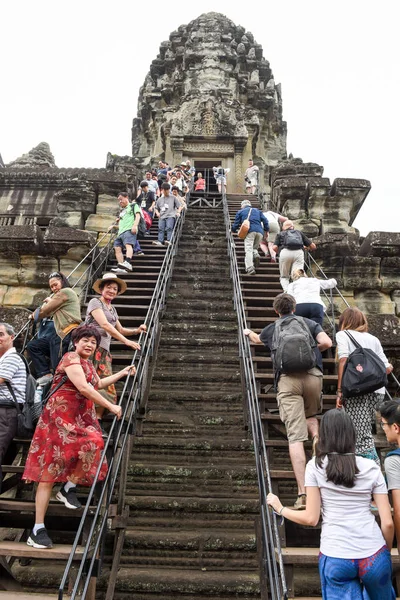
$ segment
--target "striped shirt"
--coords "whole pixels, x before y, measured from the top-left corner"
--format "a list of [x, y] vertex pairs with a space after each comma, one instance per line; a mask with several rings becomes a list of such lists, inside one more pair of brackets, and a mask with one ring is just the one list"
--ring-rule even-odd
[[[26, 382], [26, 369], [23, 361], [17, 353], [15, 348], [11, 347], [0, 359], [0, 377], [11, 384], [18, 402], [22, 404], [25, 400]], [[5, 406], [15, 406], [15, 403], [6, 383], [0, 383], [0, 405]]]

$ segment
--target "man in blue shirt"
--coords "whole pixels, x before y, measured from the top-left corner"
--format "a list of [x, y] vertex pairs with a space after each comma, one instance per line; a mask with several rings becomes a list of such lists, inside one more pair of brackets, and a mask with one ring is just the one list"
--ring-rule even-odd
[[241, 204], [241, 209], [237, 213], [232, 228], [232, 232], [237, 232], [245, 219], [249, 219], [250, 223], [250, 229], [244, 241], [245, 255], [245, 265], [246, 275], [254, 275], [260, 259], [258, 249], [263, 238], [264, 232], [269, 232], [269, 226], [267, 218], [264, 215], [258, 208], [254, 208], [249, 200], [243, 200]]

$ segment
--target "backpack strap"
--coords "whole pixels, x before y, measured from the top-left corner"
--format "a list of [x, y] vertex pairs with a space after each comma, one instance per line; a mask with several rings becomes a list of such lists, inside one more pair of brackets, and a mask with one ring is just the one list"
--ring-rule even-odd
[[16, 406], [17, 410], [21, 415], [22, 413], [22, 409], [19, 402], [18, 402], [15, 394], [10, 382], [6, 381], [5, 382], [5, 383], [13, 399]]
[[356, 348], [362, 348], [362, 347], [355, 339], [352, 334], [350, 334], [348, 330], [344, 330], [344, 331], [353, 343], [354, 344]]
[[61, 386], [65, 384], [68, 379], [68, 377], [69, 376], [65, 375], [63, 377], [54, 389], [49, 392], [47, 396], [43, 399], [43, 405], [47, 404], [47, 403], [50, 398]]

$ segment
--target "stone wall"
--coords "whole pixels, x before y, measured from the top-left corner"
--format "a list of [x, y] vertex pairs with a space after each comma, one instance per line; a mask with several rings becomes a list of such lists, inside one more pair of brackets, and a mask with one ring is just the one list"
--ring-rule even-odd
[[[0, 170], [0, 316], [17, 324], [49, 294], [48, 275], [53, 271], [61, 271], [68, 275], [86, 255], [103, 233], [114, 220], [118, 210], [117, 193], [128, 189], [129, 180], [126, 173], [112, 169], [60, 169], [56, 167], [48, 145], [43, 143], [36, 148]], [[69, 279], [72, 286], [79, 280], [78, 293], [85, 282], [83, 275], [87, 267], [84, 262]]]

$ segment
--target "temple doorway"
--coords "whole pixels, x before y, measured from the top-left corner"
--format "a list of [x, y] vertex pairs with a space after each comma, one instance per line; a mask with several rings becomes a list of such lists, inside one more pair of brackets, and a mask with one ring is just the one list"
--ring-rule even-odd
[[218, 193], [218, 189], [216, 183], [212, 167], [217, 166], [221, 163], [221, 159], [210, 160], [198, 159], [200, 160], [194, 159], [194, 166], [196, 170], [195, 177], [196, 180], [198, 172], [202, 173], [203, 177], [206, 181], [206, 193], [213, 194]]

